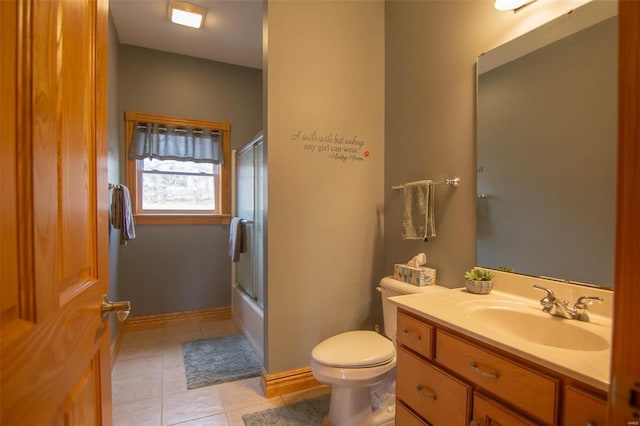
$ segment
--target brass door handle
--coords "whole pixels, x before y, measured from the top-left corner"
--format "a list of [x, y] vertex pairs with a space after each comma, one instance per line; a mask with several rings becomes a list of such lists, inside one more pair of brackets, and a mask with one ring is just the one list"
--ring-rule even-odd
[[109, 318], [109, 314], [115, 313], [118, 321], [123, 322], [127, 318], [130, 313], [131, 309], [131, 302], [127, 301], [111, 302], [108, 296], [105, 294], [101, 303], [101, 312], [103, 324], [107, 322]]

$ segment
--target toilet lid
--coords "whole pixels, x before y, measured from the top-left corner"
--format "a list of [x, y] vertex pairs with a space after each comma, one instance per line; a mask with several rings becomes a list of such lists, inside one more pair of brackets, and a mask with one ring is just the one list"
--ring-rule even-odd
[[392, 342], [388, 339], [373, 331], [360, 330], [342, 333], [329, 338], [318, 344], [312, 351], [312, 358], [319, 363], [330, 366], [343, 367], [371, 367], [387, 363], [392, 360], [395, 355], [395, 348]]

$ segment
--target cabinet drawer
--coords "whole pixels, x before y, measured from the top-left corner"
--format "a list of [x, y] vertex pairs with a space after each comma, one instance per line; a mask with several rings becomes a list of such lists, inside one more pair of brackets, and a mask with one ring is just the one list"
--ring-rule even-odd
[[464, 383], [450, 376], [438, 368], [419, 358], [400, 346], [397, 351], [397, 398], [411, 407], [432, 425], [464, 425], [468, 423], [471, 398], [471, 387]]
[[438, 330], [436, 340], [436, 358], [437, 362], [449, 368], [475, 384], [496, 396], [521, 409], [546, 424], [554, 424], [556, 417], [556, 409], [559, 381], [532, 370], [481, 348], [470, 344], [445, 332]]
[[607, 416], [607, 404], [606, 402], [583, 391], [567, 385], [565, 389], [564, 404], [563, 425], [568, 426], [582, 426], [589, 425], [598, 426], [606, 424]]
[[399, 426], [429, 426], [417, 416], [410, 411], [401, 404], [396, 404], [396, 411], [395, 424]]
[[433, 359], [432, 339], [433, 341], [433, 327], [404, 313], [399, 311], [397, 318], [397, 333], [396, 340], [398, 345], [403, 345], [429, 359]]
[[477, 392], [474, 392], [473, 405], [473, 421], [472, 425], [483, 426], [534, 426], [534, 423], [524, 418], [489, 398]]

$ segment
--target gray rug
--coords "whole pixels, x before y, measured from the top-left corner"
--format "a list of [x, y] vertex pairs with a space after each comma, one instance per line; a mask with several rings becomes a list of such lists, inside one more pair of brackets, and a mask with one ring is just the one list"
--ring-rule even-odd
[[240, 334], [230, 335], [196, 340], [182, 343], [182, 347], [185, 370], [187, 389], [192, 389], [215, 384], [259, 376], [260, 374], [261, 362], [246, 339]]
[[280, 407], [257, 412], [243, 415], [242, 418], [246, 426], [261, 426], [265, 425], [282, 426], [321, 426], [323, 417], [329, 413], [330, 393], [316, 398], [303, 400], [287, 405]]

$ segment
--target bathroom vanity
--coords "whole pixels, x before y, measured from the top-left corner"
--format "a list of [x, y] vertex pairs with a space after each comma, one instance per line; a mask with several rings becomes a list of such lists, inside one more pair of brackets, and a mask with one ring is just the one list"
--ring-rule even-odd
[[[537, 299], [524, 297], [495, 290], [490, 295], [474, 295], [459, 288], [438, 294], [401, 296], [391, 300], [398, 304], [397, 333], [397, 403], [396, 425], [407, 425], [606, 425], [607, 392], [609, 387], [610, 316], [592, 314], [589, 322], [556, 318], [542, 311]], [[593, 293], [590, 289], [584, 288], [585, 293]]]

